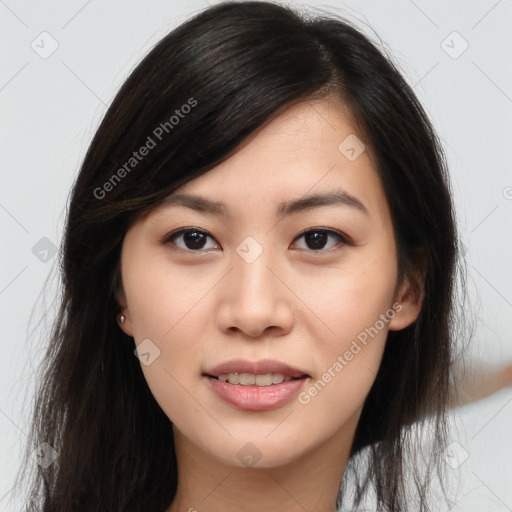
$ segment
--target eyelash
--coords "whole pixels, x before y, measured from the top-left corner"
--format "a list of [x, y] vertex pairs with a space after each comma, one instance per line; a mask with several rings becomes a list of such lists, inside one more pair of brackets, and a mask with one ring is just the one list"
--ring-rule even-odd
[[[312, 249], [300, 249], [310, 253], [331, 253], [340, 250], [340, 248], [336, 248], [340, 241], [343, 245], [352, 245], [351, 239], [345, 235], [333, 229], [320, 227], [310, 228], [300, 233], [294, 240], [295, 241], [310, 233], [325, 233], [329, 236], [334, 236], [338, 238], [338, 243], [333, 248], [316, 250]], [[186, 227], [173, 232], [165, 236], [163, 240], [164, 245], [170, 244], [175, 245], [173, 240], [187, 233], [200, 233], [215, 240], [207, 231], [198, 228], [190, 227]], [[189, 253], [197, 253], [208, 252], [208, 249], [191, 249], [175, 248], [174, 251]]]

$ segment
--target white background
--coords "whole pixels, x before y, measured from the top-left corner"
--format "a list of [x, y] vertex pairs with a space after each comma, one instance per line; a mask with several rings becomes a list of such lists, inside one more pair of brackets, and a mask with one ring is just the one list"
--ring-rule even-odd
[[[28, 420], [36, 372], [53, 313], [44, 314], [44, 308], [51, 308], [57, 280], [57, 258], [48, 253], [48, 262], [41, 261], [31, 250], [44, 236], [57, 246], [61, 239], [68, 193], [93, 134], [110, 101], [135, 64], [167, 32], [209, 4], [204, 0], [176, 1], [88, 1], [36, 2], [8, 0], [0, 2], [0, 35], [1, 40], [0, 97], [1, 161], [0, 218], [2, 244], [0, 274], [1, 349], [0, 368], [0, 510], [15, 510], [8, 500], [29, 427]], [[368, 25], [374, 29], [402, 69], [433, 120], [448, 155], [462, 238], [466, 247], [472, 310], [469, 317], [477, 324], [471, 352], [491, 364], [512, 359], [509, 325], [512, 317], [512, 174], [511, 170], [512, 120], [512, 0], [450, 1], [399, 0], [394, 2], [374, 0], [326, 3], [311, 1], [306, 3], [341, 13], [375, 38]], [[455, 476], [459, 481], [453, 491], [454, 511], [504, 512], [512, 510], [512, 435], [512, 388], [452, 413], [454, 447], [464, 459]], [[32, 49], [32, 43], [49, 52], [53, 38], [59, 46], [54, 53], [45, 59]], [[48, 277], [49, 282], [44, 303], [43, 284]], [[468, 49], [459, 56], [467, 41]]]

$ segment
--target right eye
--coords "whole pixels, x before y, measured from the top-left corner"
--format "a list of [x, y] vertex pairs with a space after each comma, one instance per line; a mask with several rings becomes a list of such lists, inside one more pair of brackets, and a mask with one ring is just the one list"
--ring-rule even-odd
[[197, 228], [190, 227], [186, 228], [182, 228], [166, 236], [164, 240], [164, 244], [170, 244], [175, 246], [182, 251], [189, 252], [201, 252], [204, 250], [214, 249], [219, 247], [217, 242], [214, 246], [206, 247], [208, 237], [209, 239], [214, 240], [212, 236], [207, 232]]

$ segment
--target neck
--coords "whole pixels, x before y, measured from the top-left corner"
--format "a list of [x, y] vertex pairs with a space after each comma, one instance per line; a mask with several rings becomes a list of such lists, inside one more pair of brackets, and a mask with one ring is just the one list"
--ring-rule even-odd
[[187, 439], [178, 429], [174, 426], [176, 453], [179, 473], [177, 493], [173, 502], [166, 512], [197, 512], [203, 510], [210, 512], [239, 512], [242, 507], [245, 512], [255, 512], [278, 509], [282, 512], [302, 512], [306, 510], [314, 510], [318, 512], [334, 512], [342, 479], [347, 464], [360, 410], [343, 427], [330, 438], [311, 451], [285, 465], [263, 468], [228, 465], [207, 454]]

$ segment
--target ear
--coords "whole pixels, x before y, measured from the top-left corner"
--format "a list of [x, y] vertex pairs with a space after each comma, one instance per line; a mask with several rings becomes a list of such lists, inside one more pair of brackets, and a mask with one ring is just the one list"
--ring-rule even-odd
[[424, 282], [423, 278], [416, 275], [413, 283], [409, 278], [405, 277], [402, 284], [399, 286], [395, 296], [395, 302], [400, 306], [395, 309], [396, 313], [389, 323], [389, 330], [396, 331], [404, 329], [413, 323], [417, 318], [420, 312], [424, 297]]
[[[117, 322], [120, 328], [128, 335], [133, 337], [133, 330], [132, 325], [131, 318], [127, 304], [126, 297], [121, 285], [119, 290], [118, 290], [115, 295], [116, 300], [120, 306], [120, 311], [117, 317]], [[126, 318], [122, 324], [120, 321], [120, 317], [122, 315]]]

